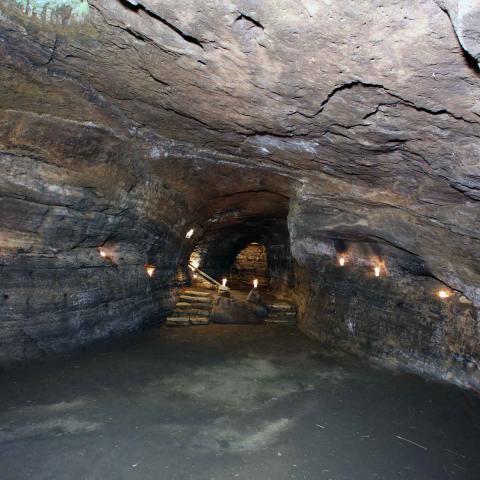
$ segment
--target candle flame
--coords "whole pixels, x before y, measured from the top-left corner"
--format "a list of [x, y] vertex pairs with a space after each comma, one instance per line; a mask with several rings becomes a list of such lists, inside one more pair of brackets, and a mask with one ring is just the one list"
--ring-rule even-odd
[[254, 279], [253, 282], [254, 289], [255, 288], [259, 287], [258, 286], [258, 279]]
[[375, 266], [374, 269], [374, 273], [376, 277], [379, 277], [381, 272], [381, 267], [379, 266]]
[[338, 260], [339, 264], [339, 265], [343, 267], [344, 266], [346, 261], [346, 257], [343, 255], [341, 255]]
[[223, 278], [222, 281], [222, 286], [225, 287], [227, 283], [227, 278]]
[[191, 229], [186, 233], [186, 237], [187, 239], [191, 238], [194, 232], [194, 229], [193, 228]]
[[451, 296], [451, 292], [445, 289], [440, 289], [437, 293], [438, 296], [443, 299], [447, 298]]
[[151, 265], [146, 265], [145, 268], [147, 273], [149, 277], [152, 277], [155, 271], [155, 266]]

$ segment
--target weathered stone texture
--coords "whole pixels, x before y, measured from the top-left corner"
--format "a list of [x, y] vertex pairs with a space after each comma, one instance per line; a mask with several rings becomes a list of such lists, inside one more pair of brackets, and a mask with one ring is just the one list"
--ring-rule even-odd
[[[20, 357], [30, 350], [72, 345], [160, 320], [170, 306], [170, 287], [186, 282], [186, 262], [196, 243], [202, 245], [204, 268], [220, 276], [246, 242], [256, 241], [266, 246], [272, 287], [288, 296], [296, 284], [300, 326], [311, 334], [329, 337], [345, 348], [410, 364], [417, 360], [437, 372], [460, 355], [470, 355], [478, 363], [480, 284], [480, 102], [478, 2], [445, 0], [266, 1], [198, 2], [191, 0], [89, 0], [89, 12], [78, 21], [64, 23], [32, 16], [8, 1], [0, 5], [0, 142], [2, 173], [0, 183], [2, 296], [2, 349], [3, 358]], [[353, 267], [340, 273], [326, 268], [335, 242], [370, 249], [396, 271], [380, 284], [367, 281]], [[448, 303], [439, 303], [429, 287], [439, 284], [458, 292]], [[465, 366], [452, 373], [463, 383], [475, 382], [473, 367]], [[95, 248], [104, 243], [115, 251], [113, 265], [100, 259]], [[356, 314], [359, 334], [352, 338], [344, 322]], [[151, 281], [141, 272], [145, 262], [155, 263], [158, 269]], [[331, 301], [337, 288], [341, 294], [341, 307]], [[185, 240], [185, 232], [193, 226], [194, 238]], [[327, 274], [319, 279], [316, 268]]]
[[253, 279], [257, 278], [259, 287], [268, 287], [269, 285], [268, 265], [266, 248], [262, 245], [258, 244], [249, 244], [237, 254], [235, 261], [230, 272], [231, 284], [232, 288], [245, 288], [252, 287]]
[[[171, 292], [177, 252], [172, 247], [174, 224], [162, 224], [158, 215], [155, 222], [148, 218], [150, 208], [145, 190], [149, 187], [139, 179], [132, 167], [128, 142], [96, 127], [47, 117], [6, 112], [0, 122], [0, 129], [4, 142], [0, 154], [1, 176], [0, 181], [1, 245], [0, 268], [2, 295], [0, 299], [0, 317], [2, 321], [2, 332], [0, 336], [0, 360], [17, 359], [51, 351], [64, 350], [96, 339], [131, 331], [139, 327], [159, 322], [172, 301]], [[153, 278], [147, 278], [143, 265], [154, 260], [157, 268]], [[99, 245], [107, 252], [107, 259], [99, 257]], [[170, 256], [162, 257], [169, 250]]]
[[[389, 247], [383, 247], [377, 244], [356, 244], [341, 253], [336, 251], [331, 242], [325, 242], [314, 258], [310, 257], [299, 258], [296, 270], [297, 286], [296, 290], [300, 316], [300, 328], [330, 348], [353, 352], [361, 356], [375, 359], [384, 364], [404, 367], [448, 380], [455, 378], [459, 384], [479, 389], [480, 385], [480, 326], [476, 310], [471, 303], [460, 303], [458, 293], [451, 292], [451, 297], [443, 299], [438, 296], [438, 291], [446, 287], [429, 275], [425, 265], [410, 254], [399, 254]], [[374, 266], [378, 264], [376, 259], [387, 259], [378, 278], [374, 273]], [[347, 255], [346, 264], [342, 267], [338, 262], [338, 255]]]

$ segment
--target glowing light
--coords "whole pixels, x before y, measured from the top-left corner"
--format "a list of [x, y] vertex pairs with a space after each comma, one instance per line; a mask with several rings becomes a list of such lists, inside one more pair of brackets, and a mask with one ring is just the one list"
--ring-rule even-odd
[[381, 272], [381, 266], [375, 266], [374, 269], [374, 273], [376, 277], [379, 277]]
[[451, 296], [451, 292], [445, 289], [440, 289], [437, 293], [438, 296], [443, 299], [449, 298]]
[[253, 282], [254, 289], [255, 288], [259, 287], [258, 286], [258, 279], [254, 279]]
[[226, 287], [227, 282], [227, 278], [223, 278], [222, 281], [222, 286], [225, 287]]
[[196, 279], [197, 278], [197, 274], [193, 274], [193, 278]]
[[188, 239], [192, 237], [194, 233], [194, 229], [193, 228], [191, 229], [187, 232], [185, 237]]
[[149, 277], [152, 277], [155, 271], [155, 266], [153, 265], [148, 264], [144, 266], [146, 267], [145, 268], [146, 272]]
[[99, 253], [102, 258], [106, 258], [107, 256], [107, 255], [106, 251], [100, 248], [99, 251]]
[[190, 262], [193, 267], [194, 270], [198, 268], [200, 265], [200, 259], [198, 258], [196, 258], [194, 259]]
[[338, 259], [339, 265], [343, 267], [345, 265], [346, 261], [346, 257], [344, 255], [340, 255]]

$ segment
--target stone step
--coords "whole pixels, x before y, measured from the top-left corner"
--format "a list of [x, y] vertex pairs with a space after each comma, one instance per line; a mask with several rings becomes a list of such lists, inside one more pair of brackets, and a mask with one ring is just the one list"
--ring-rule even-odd
[[290, 311], [276, 312], [269, 311], [268, 314], [269, 316], [276, 317], [296, 317], [297, 315], [298, 314], [294, 311]]
[[296, 311], [280, 311], [282, 312], [276, 311], [278, 312], [272, 311], [274, 312], [269, 312], [269, 316], [276, 317], [296, 317], [297, 314]]
[[283, 319], [267, 317], [265, 320], [265, 323], [277, 324], [288, 325], [296, 325], [296, 319], [290, 318]]
[[269, 312], [269, 315], [274, 316], [295, 316], [298, 314], [294, 311], [274, 311], [272, 312], [273, 311]]
[[166, 325], [171, 326], [179, 326], [200, 325], [205, 325], [209, 323], [209, 318], [201, 316], [192, 316], [190, 317], [167, 317], [166, 321]]
[[172, 312], [171, 316], [174, 317], [183, 317], [202, 316], [208, 316], [210, 312], [208, 311], [210, 310], [189, 309], [176, 309]]
[[197, 316], [193, 317], [190, 317], [190, 321], [191, 325], [205, 325], [209, 324], [209, 318], [205, 317]]
[[190, 319], [187, 317], [167, 317], [166, 320], [166, 325], [171, 326], [186, 326], [190, 325]]
[[201, 297], [186, 295], [181, 294], [178, 299], [183, 302], [196, 303], [202, 303], [211, 304], [211, 299], [208, 297]]
[[183, 289], [182, 294], [190, 296], [205, 297], [209, 297], [211, 294], [212, 293], [199, 291], [193, 290], [184, 290]]
[[182, 302], [178, 302], [175, 307], [175, 309], [193, 309], [210, 310], [211, 308], [211, 304], [207, 303], [198, 303]]
[[269, 318], [273, 320], [286, 321], [296, 321], [296, 316], [285, 316], [267, 315], [269, 316], [265, 318]]
[[269, 311], [276, 312], [288, 312], [293, 311], [291, 312], [296, 312], [296, 308], [295, 305], [293, 305], [285, 303], [270, 303], [272, 304], [267, 304], [267, 308]]

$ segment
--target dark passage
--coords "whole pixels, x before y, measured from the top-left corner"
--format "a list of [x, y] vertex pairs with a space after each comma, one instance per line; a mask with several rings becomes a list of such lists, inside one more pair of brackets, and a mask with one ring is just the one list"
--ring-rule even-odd
[[116, 344], [88, 349], [80, 354], [58, 357], [10, 371], [0, 375], [0, 460], [2, 480], [23, 479], [156, 480], [160, 479], [203, 480], [365, 479], [478, 479], [480, 432], [480, 400], [475, 396], [455, 387], [429, 382], [415, 376], [379, 370], [348, 360], [332, 360], [322, 355], [320, 346], [302, 335], [293, 327], [268, 325], [256, 326], [209, 326], [192, 328], [162, 328]]

